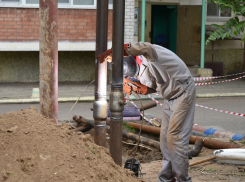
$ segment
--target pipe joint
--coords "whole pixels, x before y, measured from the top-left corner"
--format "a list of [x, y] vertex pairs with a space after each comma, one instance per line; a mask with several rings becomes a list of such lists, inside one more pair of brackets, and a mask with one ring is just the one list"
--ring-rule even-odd
[[122, 113], [124, 108], [124, 98], [123, 89], [121, 88], [114, 88], [116, 87], [112, 88], [110, 95], [110, 103], [109, 108], [110, 106], [111, 117], [122, 117]]
[[105, 100], [95, 100], [93, 104], [93, 118], [96, 120], [106, 120], [107, 118], [107, 101]]

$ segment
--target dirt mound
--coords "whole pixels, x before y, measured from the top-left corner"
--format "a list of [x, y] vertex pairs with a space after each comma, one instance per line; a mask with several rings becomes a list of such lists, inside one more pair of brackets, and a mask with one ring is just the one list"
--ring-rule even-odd
[[68, 124], [63, 124], [61, 127], [55, 126], [53, 120], [44, 117], [38, 113], [36, 107], [31, 107], [30, 109], [7, 113], [0, 116], [0, 162], [0, 181], [16, 181], [20, 182], [39, 181], [98, 181], [141, 181], [132, 176], [132, 172], [124, 169], [114, 163], [108, 151], [103, 147], [95, 145], [89, 135], [85, 135], [80, 132], [74, 132]]

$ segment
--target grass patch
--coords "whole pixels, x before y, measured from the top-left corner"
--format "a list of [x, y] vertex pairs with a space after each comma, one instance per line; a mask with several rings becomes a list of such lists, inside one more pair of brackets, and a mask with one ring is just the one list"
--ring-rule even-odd
[[123, 127], [129, 130], [130, 132], [135, 133], [136, 131], [133, 127], [129, 126], [126, 121], [123, 121]]

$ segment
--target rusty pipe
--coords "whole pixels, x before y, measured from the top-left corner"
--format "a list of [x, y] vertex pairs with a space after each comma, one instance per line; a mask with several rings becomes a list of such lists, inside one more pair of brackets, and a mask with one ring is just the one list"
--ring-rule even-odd
[[[156, 148], [160, 150], [160, 143], [157, 141], [150, 139], [141, 136], [140, 139], [140, 143]], [[122, 133], [123, 137], [134, 141], [138, 142], [139, 138], [139, 136], [135, 134], [129, 132], [123, 131]], [[108, 127], [107, 125], [107, 132], [110, 133], [110, 129], [109, 125]], [[110, 138], [111, 138], [111, 134], [110, 134]]]
[[109, 106], [111, 114], [110, 117], [110, 126], [111, 130], [110, 135], [110, 152], [113, 159], [115, 163], [121, 166], [122, 162], [122, 133], [123, 113], [124, 105], [123, 82], [123, 68], [124, 46], [124, 21], [125, 15], [124, 17], [125, 7], [125, 0], [113, 0], [113, 25], [112, 48], [112, 64], [111, 62], [112, 67], [111, 71], [112, 75], [111, 94], [110, 92]]
[[146, 110], [157, 106], [156, 102], [154, 101], [151, 102], [146, 104], [145, 104], [141, 106], [140, 107], [140, 111]]
[[77, 131], [84, 132], [89, 131], [91, 128], [92, 130], [92, 126], [88, 125], [83, 125], [85, 126], [80, 126], [75, 129], [75, 131], [76, 131], [79, 132]]
[[108, 24], [108, 0], [105, 0], [101, 1], [97, 1], [97, 5], [96, 28], [96, 49], [95, 58], [96, 56], [95, 65], [95, 88], [94, 90], [95, 100], [93, 104], [93, 108], [94, 128], [94, 140], [96, 144], [106, 147], [106, 130], [107, 108], [107, 102], [106, 98], [107, 90], [107, 64], [106, 60], [104, 63], [99, 63], [97, 56], [107, 50]]
[[[220, 149], [237, 148], [241, 148], [240, 146], [236, 144], [232, 144], [215, 140], [215, 139], [206, 138], [197, 136], [190, 136], [190, 141], [189, 143], [193, 144], [199, 139], [203, 141], [204, 141], [204, 146], [209, 148], [216, 149]], [[156, 134], [156, 135], [160, 135], [160, 128], [149, 126], [143, 125], [142, 127], [142, 131], [149, 133]], [[132, 127], [138, 130], [140, 129], [140, 124], [128, 122], [127, 124]]]
[[226, 142], [219, 141], [214, 139], [208, 138], [210, 139], [206, 138], [197, 136], [191, 136], [190, 139], [190, 143], [195, 143], [197, 139], [200, 139], [204, 141], [204, 146], [209, 148], [216, 149], [223, 149], [236, 148], [240, 148], [242, 147], [236, 144], [233, 144]]
[[94, 120], [90, 120], [82, 117], [83, 116], [78, 116], [74, 115], [73, 118], [73, 120], [79, 123], [82, 123], [86, 125], [91, 125], [89, 126], [94, 127]]
[[53, 118], [56, 125], [58, 125], [58, 17], [57, 13], [58, 9], [58, 0], [47, 0], [45, 1], [39, 0], [39, 79], [40, 101], [40, 113], [45, 116], [49, 118]]

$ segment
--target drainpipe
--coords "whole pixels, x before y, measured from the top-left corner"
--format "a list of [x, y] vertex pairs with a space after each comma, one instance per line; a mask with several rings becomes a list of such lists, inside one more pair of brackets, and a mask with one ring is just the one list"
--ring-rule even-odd
[[205, 54], [204, 56], [205, 52], [205, 23], [206, 7], [206, 0], [202, 0], [202, 17], [201, 32], [201, 51], [200, 64], [200, 68], [204, 68], [204, 58]]
[[[106, 130], [107, 108], [107, 102], [106, 98], [107, 90], [107, 64], [106, 60], [104, 63], [99, 63], [98, 59], [96, 57], [95, 64], [96, 68], [95, 73], [95, 91], [94, 89], [95, 100], [93, 106], [94, 128], [94, 140], [96, 144], [102, 146], [106, 147]], [[97, 8], [96, 31], [96, 50], [95, 57], [107, 50], [108, 18], [108, 0], [104, 0], [102, 1], [97, 1]]]
[[145, 40], [145, 0], [142, 0], [142, 6], [141, 21], [141, 42], [144, 42]]
[[123, 115], [122, 115], [124, 107], [123, 81], [123, 67], [124, 45], [124, 30], [125, 0], [113, 0], [113, 27], [112, 50], [112, 80], [110, 97], [109, 106], [111, 114], [110, 119], [110, 125], [111, 129], [110, 134], [110, 152], [113, 159], [115, 163], [121, 166], [122, 164], [122, 131]]
[[54, 119], [55, 124], [58, 124], [58, 21], [57, 16], [58, 4], [58, 0], [45, 0], [47, 1], [40, 0], [39, 3], [39, 67], [40, 65], [39, 72], [39, 77], [40, 99], [40, 110], [41, 114], [47, 117]]

